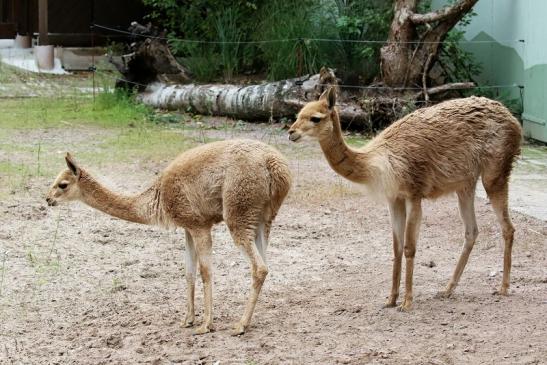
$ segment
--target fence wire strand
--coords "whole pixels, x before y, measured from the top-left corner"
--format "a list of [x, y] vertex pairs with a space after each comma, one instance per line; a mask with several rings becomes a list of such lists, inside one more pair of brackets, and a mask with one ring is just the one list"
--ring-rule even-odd
[[[306, 41], [311, 42], [355, 43], [370, 44], [431, 44], [438, 43], [440, 42], [426, 41], [399, 41], [377, 40], [338, 39], [334, 38], [312, 38], [304, 37], [280, 39], [255, 40], [243, 41], [216, 41], [192, 39], [180, 38], [172, 37], [154, 36], [137, 33], [117, 28], [94, 23], [91, 27], [106, 30], [135, 37], [149, 38], [154, 39], [168, 41], [174, 41], [184, 43], [207, 44], [258, 44], [273, 43], [296, 42]], [[454, 42], [445, 41], [445, 43], [480, 44], [505, 43], [525, 43], [525, 39], [509, 40], [465, 40]]]
[[[377, 90], [382, 90], [403, 91], [408, 90], [419, 91], [423, 91], [423, 88], [417, 87], [401, 87], [379, 86], [367, 86], [355, 85], [339, 84], [338, 87], [345, 89]], [[523, 89], [524, 86], [517, 84], [502, 84], [498, 85], [483, 85], [479, 86], [465, 87], [456, 88], [453, 90], [489, 89], [500, 89], [519, 88]], [[146, 87], [150, 85], [128, 80], [106, 72], [96, 70], [92, 72], [99, 72], [102, 76], [137, 86]], [[317, 84], [317, 86], [332, 86], [329, 84]], [[192, 83], [186, 85], [194, 85]], [[178, 86], [184, 86], [183, 84]]]

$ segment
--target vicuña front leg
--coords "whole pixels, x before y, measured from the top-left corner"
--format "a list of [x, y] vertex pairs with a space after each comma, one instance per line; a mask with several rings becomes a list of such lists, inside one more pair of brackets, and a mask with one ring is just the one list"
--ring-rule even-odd
[[207, 333], [214, 330], [213, 325], [212, 306], [213, 308], [212, 291], [212, 276], [213, 276], [211, 264], [212, 258], [212, 242], [210, 228], [197, 231], [192, 231], [191, 234], [194, 241], [196, 251], [199, 264], [200, 274], [203, 282], [204, 292], [204, 317], [203, 322], [193, 333], [197, 335]]
[[195, 289], [195, 284], [197, 268], [197, 256], [195, 247], [193, 239], [190, 233], [186, 229], [185, 231], [186, 240], [185, 245], [186, 249], [185, 256], [185, 271], [187, 286], [187, 310], [186, 317], [184, 323], [184, 327], [189, 327], [193, 326], [195, 319], [195, 309], [194, 305]]
[[404, 251], [406, 262], [405, 293], [404, 299], [399, 308], [400, 311], [408, 311], [412, 308], [413, 294], [413, 276], [414, 260], [422, 213], [421, 206], [421, 199], [408, 199], [406, 202], [406, 209], [407, 213], [405, 230]]
[[235, 233], [234, 238], [239, 246], [240, 245], [243, 252], [248, 259], [250, 265], [252, 280], [251, 292], [246, 305], [245, 311], [240, 321], [234, 325], [233, 335], [241, 335], [246, 331], [251, 321], [255, 306], [262, 287], [268, 273], [268, 269], [262, 257], [257, 248], [255, 243], [250, 234], [240, 238]]
[[401, 274], [401, 268], [403, 251], [406, 214], [405, 203], [403, 199], [398, 199], [390, 202], [389, 207], [393, 233], [393, 245], [394, 257], [393, 261], [392, 284], [391, 292], [385, 304], [385, 307], [395, 307], [399, 293]]

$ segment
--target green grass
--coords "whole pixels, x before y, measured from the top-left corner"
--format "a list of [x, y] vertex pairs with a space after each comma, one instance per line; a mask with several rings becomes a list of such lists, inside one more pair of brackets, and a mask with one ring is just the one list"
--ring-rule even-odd
[[522, 148], [522, 155], [527, 158], [536, 158], [540, 159], [547, 160], [547, 146], [534, 146], [528, 145], [523, 147]]
[[[100, 165], [116, 162], [160, 160], [163, 159], [172, 159], [181, 152], [196, 145], [197, 141], [184, 135], [184, 131], [180, 129], [169, 129], [165, 127], [151, 125], [144, 127], [138, 127], [121, 129], [111, 136], [106, 138], [99, 144], [93, 148], [76, 156], [79, 160]], [[211, 138], [205, 138], [205, 142], [211, 141]]]
[[547, 174], [547, 147], [541, 146], [526, 145], [522, 147], [522, 153], [521, 157], [516, 166], [516, 172], [524, 174]]
[[201, 142], [207, 142], [211, 140], [204, 135], [197, 137], [190, 137], [188, 132], [193, 130], [184, 124], [188, 117], [180, 118], [182, 122], [175, 123], [171, 118], [167, 121], [151, 109], [134, 101], [131, 97], [118, 93], [102, 93], [95, 98], [87, 97], [34, 98], [0, 99], [0, 176], [0, 198], [12, 194], [23, 193], [32, 187], [32, 183], [35, 179], [52, 180], [64, 166], [63, 154], [68, 151], [72, 152], [82, 165], [93, 167], [133, 161], [158, 161], [172, 158], [181, 152]]
[[4, 84], [9, 83], [16, 82], [20, 79], [17, 75], [16, 69], [7, 65], [2, 62], [1, 55], [0, 57], [0, 83]]
[[[30, 93], [38, 93], [41, 95], [51, 95], [57, 98], [61, 95], [67, 96], [72, 95], [82, 96], [81, 88], [93, 88], [93, 80], [88, 73], [77, 73], [59, 76], [52, 74], [40, 74], [23, 70], [0, 62], [0, 84], [6, 88], [0, 90], [0, 96], [7, 97], [28, 97]], [[112, 88], [115, 82], [115, 77], [107, 72], [105, 72], [98, 75], [95, 79], [95, 87], [105, 86]]]
[[350, 135], [351, 136], [347, 136], [345, 139], [348, 145], [358, 148], [363, 146], [367, 144], [370, 140], [362, 136]]
[[124, 98], [113, 93], [99, 94], [94, 103], [92, 97], [39, 98], [0, 100], [0, 107], [2, 111], [2, 117], [0, 117], [0, 125], [3, 129], [23, 128], [27, 129], [61, 127], [84, 125], [91, 125], [103, 127], [121, 127], [146, 122], [152, 112], [146, 107], [133, 102], [128, 98]]

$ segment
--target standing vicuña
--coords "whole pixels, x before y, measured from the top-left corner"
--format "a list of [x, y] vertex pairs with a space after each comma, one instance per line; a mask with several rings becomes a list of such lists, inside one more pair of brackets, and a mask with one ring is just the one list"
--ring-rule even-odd
[[336, 98], [334, 89], [328, 89], [319, 99], [304, 106], [289, 131], [289, 140], [296, 141], [307, 135], [317, 139], [331, 167], [339, 174], [352, 181], [365, 184], [375, 196], [382, 196], [388, 201], [393, 229], [393, 243], [394, 257], [392, 287], [386, 306], [395, 306], [399, 293], [402, 254], [406, 256], [406, 293], [399, 309], [408, 310], [412, 304], [412, 284], [415, 250], [422, 213], [421, 202], [423, 198], [434, 198], [456, 191], [461, 216], [465, 227], [465, 241], [459, 261], [444, 294], [451, 295], [460, 278], [478, 234], [474, 208], [475, 186], [480, 175], [502, 229], [505, 242], [503, 279], [500, 294], [508, 293], [514, 230], [508, 212], [508, 183], [513, 162], [520, 152], [521, 128], [518, 122], [501, 103], [480, 97], [473, 97], [447, 101], [428, 108], [419, 109], [394, 123], [361, 149], [354, 149], [348, 146], [343, 139], [338, 112], [335, 107]]
[[83, 169], [78, 166], [69, 154], [66, 155], [67, 170], [61, 172], [50, 189], [47, 198], [48, 205], [56, 205], [58, 201], [79, 200], [94, 208], [116, 217], [133, 222], [145, 224], [154, 224], [166, 227], [184, 227], [186, 236], [187, 315], [184, 323], [186, 327], [193, 326], [195, 317], [194, 304], [195, 279], [198, 261], [204, 288], [205, 314], [203, 324], [195, 331], [196, 335], [212, 331], [212, 281], [211, 258], [212, 248], [211, 229], [214, 224], [225, 221], [235, 243], [248, 258], [251, 266], [252, 282], [251, 291], [243, 317], [235, 326], [234, 334], [242, 334], [249, 325], [259, 293], [268, 272], [265, 256], [271, 224], [288, 192], [291, 184], [290, 172], [283, 156], [273, 148], [260, 142], [248, 140], [231, 140], [212, 143], [195, 148], [180, 155], [164, 170], [159, 178], [145, 192], [132, 196], [125, 196], [112, 192], [100, 184]]

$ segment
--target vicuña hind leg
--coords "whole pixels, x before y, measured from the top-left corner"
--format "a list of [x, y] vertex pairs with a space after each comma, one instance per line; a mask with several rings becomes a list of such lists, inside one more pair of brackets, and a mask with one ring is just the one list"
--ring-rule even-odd
[[413, 276], [414, 260], [422, 214], [421, 203], [421, 199], [417, 198], [418, 199], [409, 199], [405, 202], [407, 215], [406, 220], [404, 247], [404, 253], [406, 261], [405, 292], [404, 299], [399, 308], [400, 311], [408, 311], [412, 308], [413, 294]]
[[267, 262], [266, 253], [268, 245], [268, 240], [267, 233], [269, 236], [269, 226], [267, 227], [265, 223], [259, 223], [259, 224], [256, 231], [255, 242], [257, 248], [261, 256], [265, 263]]
[[245, 311], [240, 321], [234, 326], [233, 335], [239, 335], [244, 333], [249, 326], [254, 310], [260, 291], [268, 273], [268, 269], [256, 245], [255, 241], [256, 233], [254, 229], [242, 229], [238, 227], [232, 227], [231, 230], [234, 240], [247, 258], [250, 264], [252, 279], [251, 291], [246, 306]]
[[514, 229], [509, 215], [508, 204], [508, 184], [506, 183], [498, 189], [488, 188], [485, 187], [498, 221], [501, 227], [505, 245], [504, 250], [504, 255], [503, 276], [501, 288], [498, 293], [502, 295], [507, 295], [510, 284], [510, 276], [512, 256], [512, 249], [514, 237]]
[[200, 274], [203, 282], [204, 292], [204, 316], [203, 323], [193, 333], [197, 335], [207, 333], [214, 330], [213, 326], [212, 305], [213, 307], [212, 294], [212, 269], [211, 265], [212, 257], [212, 243], [210, 227], [198, 230], [192, 230], [191, 233], [194, 243], [199, 264]]
[[406, 217], [406, 211], [404, 199], [398, 199], [389, 203], [389, 208], [391, 219], [393, 234], [393, 249], [394, 255], [392, 277], [392, 286], [390, 295], [385, 303], [384, 307], [395, 307], [399, 293], [401, 274], [401, 269], [404, 241], [404, 237]]
[[190, 327], [194, 324], [195, 316], [194, 302], [195, 292], [195, 285], [197, 266], [197, 256], [196, 251], [192, 237], [190, 233], [185, 229], [186, 240], [185, 244], [186, 248], [185, 257], [185, 267], [187, 287], [187, 310], [186, 317], [184, 323], [184, 327]]
[[474, 205], [475, 191], [475, 185], [471, 188], [463, 190], [457, 192], [460, 214], [464, 224], [465, 230], [465, 240], [460, 257], [457, 264], [452, 277], [449, 282], [443, 295], [444, 296], [449, 297], [453, 292], [459, 281], [475, 243], [478, 235], [478, 230], [476, 221]]

